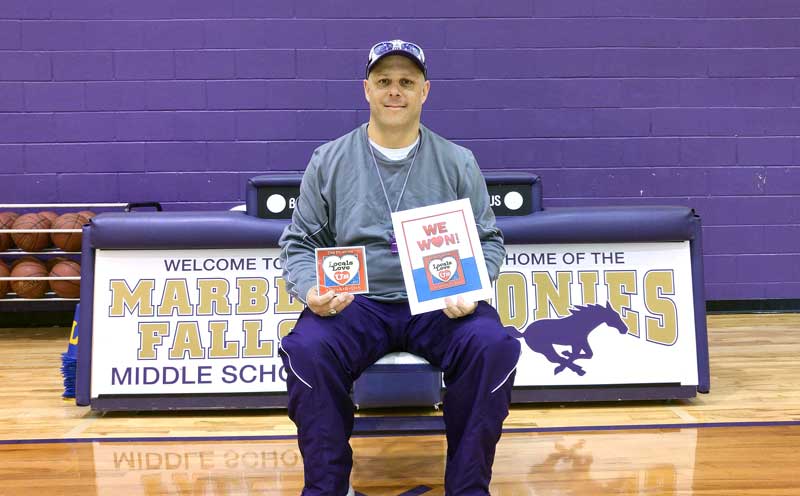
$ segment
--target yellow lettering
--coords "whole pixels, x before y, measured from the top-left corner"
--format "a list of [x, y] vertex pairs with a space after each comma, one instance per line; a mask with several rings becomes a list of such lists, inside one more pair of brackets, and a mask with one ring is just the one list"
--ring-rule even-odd
[[297, 321], [296, 319], [287, 319], [279, 322], [278, 327], [278, 339], [281, 340], [292, 331]]
[[262, 327], [262, 320], [256, 320], [254, 321], [243, 321], [243, 329], [245, 336], [245, 344], [242, 355], [243, 358], [268, 357], [273, 357], [273, 340], [260, 341], [260, 334]]
[[109, 314], [112, 317], [121, 317], [125, 316], [125, 309], [131, 314], [137, 311], [136, 316], [154, 316], [154, 309], [152, 303], [152, 295], [154, 288], [155, 280], [139, 280], [133, 290], [131, 291], [125, 280], [111, 280], [110, 283], [112, 301]]
[[536, 307], [534, 315], [536, 320], [542, 319], [550, 317], [550, 309], [552, 308], [558, 316], [565, 316], [569, 314], [570, 300], [570, 287], [572, 279], [572, 273], [567, 271], [560, 271], [556, 273], [557, 283], [554, 283], [549, 273], [545, 271], [533, 271], [533, 284], [536, 289]]
[[183, 359], [188, 350], [190, 359], [199, 359], [204, 357], [203, 347], [197, 322], [178, 322], [176, 329], [175, 338], [169, 353], [171, 359]]
[[302, 301], [293, 297], [286, 289], [286, 283], [284, 279], [280, 277], [275, 278], [276, 297], [275, 314], [288, 313], [298, 313], [302, 311], [304, 307]]
[[665, 345], [673, 345], [677, 340], [677, 309], [673, 300], [663, 297], [663, 295], [674, 295], [674, 283], [672, 271], [654, 270], [646, 273], [644, 280], [644, 299], [647, 309], [657, 317], [645, 316], [645, 328], [647, 340]]
[[499, 276], [496, 282], [495, 289], [495, 295], [496, 307], [502, 324], [506, 326], [512, 326], [519, 330], [527, 324], [528, 318], [527, 291], [527, 284], [524, 275], [518, 272], [503, 272]]
[[164, 291], [161, 302], [158, 309], [158, 316], [172, 316], [177, 309], [177, 315], [182, 316], [189, 316], [193, 315], [193, 309], [189, 299], [188, 287], [186, 281], [182, 279], [167, 279], [165, 282]]
[[78, 344], [79, 336], [77, 332], [78, 328], [78, 322], [74, 320], [73, 323], [71, 330], [70, 336], [68, 341], [70, 345], [76, 345]]
[[199, 301], [197, 311], [197, 315], [231, 315], [231, 307], [228, 299], [229, 287], [229, 282], [225, 279], [198, 279], [197, 284], [199, 292]]
[[213, 321], [209, 323], [209, 331], [211, 335], [211, 346], [209, 352], [209, 358], [233, 358], [238, 357], [239, 341], [227, 341], [226, 336], [228, 332], [228, 321]]
[[236, 312], [238, 314], [262, 314], [266, 312], [268, 308], [268, 299], [267, 295], [268, 289], [268, 283], [266, 279], [262, 278], [237, 278], [236, 282], [238, 291], [238, 302]]
[[579, 271], [578, 273], [579, 283], [581, 287], [582, 301], [584, 305], [597, 304], [597, 287], [599, 280], [599, 273], [596, 271]]
[[628, 328], [628, 333], [635, 336], [639, 336], [639, 329], [638, 312], [631, 310], [631, 295], [636, 293], [636, 275], [635, 271], [605, 271], [605, 278], [609, 293], [608, 299], [613, 309], [619, 313]]
[[156, 347], [161, 345], [165, 336], [169, 335], [169, 323], [165, 322], [143, 322], [138, 324], [138, 330], [140, 337], [140, 343], [138, 353], [138, 359], [143, 360], [153, 360], [157, 358]]

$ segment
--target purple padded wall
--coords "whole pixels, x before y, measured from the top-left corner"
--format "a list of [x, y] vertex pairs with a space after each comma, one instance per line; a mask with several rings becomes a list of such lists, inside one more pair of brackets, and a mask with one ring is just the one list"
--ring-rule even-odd
[[657, 0], [558, 0], [361, 2], [280, 0], [92, 0], [75, 3], [50, 0], [3, 0], [0, 4], [0, 195], [4, 202], [89, 202], [159, 200], [169, 209], [222, 209], [244, 202], [246, 178], [269, 171], [302, 170], [314, 147], [351, 129], [368, 117], [360, 83], [366, 49], [375, 41], [396, 36], [418, 41], [426, 48], [433, 85], [423, 118], [432, 129], [474, 149], [482, 168], [524, 169], [542, 175], [546, 206], [674, 204], [695, 207], [704, 220], [706, 294], [709, 299], [790, 298], [800, 295], [800, 166], [800, 3], [781, 1], [707, 0], [668, 2]]

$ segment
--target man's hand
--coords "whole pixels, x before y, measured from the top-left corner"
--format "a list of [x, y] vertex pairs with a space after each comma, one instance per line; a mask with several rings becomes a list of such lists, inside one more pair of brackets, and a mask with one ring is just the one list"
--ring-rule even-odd
[[476, 302], [465, 302], [462, 296], [458, 296], [456, 301], [449, 297], [444, 300], [447, 306], [443, 311], [445, 315], [452, 319], [460, 318], [472, 314], [477, 307], [478, 303]]
[[354, 295], [347, 293], [343, 293], [337, 294], [333, 291], [329, 291], [322, 295], [318, 294], [318, 286], [313, 286], [308, 292], [306, 296], [306, 302], [309, 309], [320, 317], [332, 317], [336, 315], [346, 308], [354, 299]]

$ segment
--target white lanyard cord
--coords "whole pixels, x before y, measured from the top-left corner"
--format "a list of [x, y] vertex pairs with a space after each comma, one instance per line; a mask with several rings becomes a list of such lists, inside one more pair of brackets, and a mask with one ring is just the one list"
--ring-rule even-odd
[[412, 161], [406, 176], [395, 207], [393, 210], [381, 175], [378, 166], [373, 147], [371, 146], [367, 135], [367, 145], [370, 150], [376, 172], [388, 207], [390, 211], [390, 214], [396, 212], [399, 206], [403, 196], [412, 170], [416, 159], [417, 154], [422, 143], [421, 142], [422, 139], [420, 134], [420, 143], [416, 146], [412, 160]]

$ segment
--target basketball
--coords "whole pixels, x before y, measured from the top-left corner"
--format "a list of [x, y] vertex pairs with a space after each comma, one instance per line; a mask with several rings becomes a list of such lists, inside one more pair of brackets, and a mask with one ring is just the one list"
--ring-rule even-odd
[[[9, 277], [10, 273], [9, 267], [0, 259], [0, 277]], [[0, 281], [0, 300], [7, 294], [9, 286], [9, 281]]]
[[[81, 250], [81, 240], [82, 236], [81, 232], [71, 233], [61, 233], [53, 232], [50, 237], [53, 243], [62, 250], [69, 252], [76, 252]], [[86, 220], [79, 213], [67, 213], [58, 217], [52, 225], [52, 229], [81, 229]]]
[[[50, 288], [59, 296], [63, 298], [78, 298], [80, 295], [80, 280], [50, 280]], [[53, 266], [49, 274], [52, 277], [69, 277], [80, 276], [80, 266], [77, 262], [70, 260], [62, 260]]]
[[[11, 229], [14, 222], [18, 216], [18, 214], [11, 212], [0, 212], [0, 230], [7, 229]], [[0, 233], [0, 251], [6, 251], [14, 245], [10, 234], [6, 233]]]
[[[11, 281], [11, 287], [18, 297], [29, 299], [42, 298], [48, 290], [48, 284], [46, 280], [25, 280], [23, 281]], [[43, 263], [35, 260], [28, 259], [22, 261], [14, 266], [11, 271], [11, 277], [47, 277], [47, 270]]]
[[90, 219], [96, 216], [96, 213], [95, 213], [91, 211], [81, 211], [77, 213], [84, 219], [84, 224], [88, 223]]
[[37, 258], [33, 256], [29, 255], [27, 255], [13, 261], [11, 265], [12, 269], [22, 262], [30, 262], [34, 263], [43, 264], [43, 262]]
[[66, 257], [60, 256], [56, 257], [54, 257], [49, 259], [44, 262], [48, 272], [50, 272], [54, 266], [60, 262], [67, 260], [70, 260]]
[[[12, 237], [16, 245], [24, 251], [33, 252], [40, 251], [45, 248], [50, 244], [50, 238], [49, 233], [45, 232], [39, 233], [33, 232], [31, 233], [13, 233]], [[15, 229], [50, 229], [51, 223], [47, 218], [35, 213], [28, 213], [17, 218], [14, 222], [12, 228]]]
[[43, 212], [39, 212], [39, 215], [48, 219], [51, 223], [55, 221], [58, 216], [58, 214], [54, 212], [50, 211], [41, 211]]

